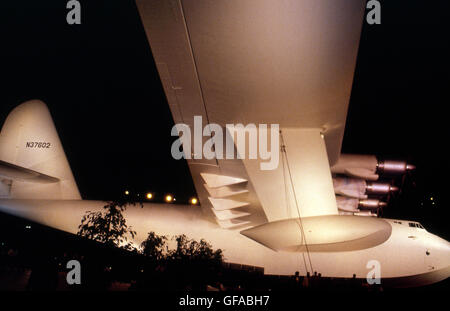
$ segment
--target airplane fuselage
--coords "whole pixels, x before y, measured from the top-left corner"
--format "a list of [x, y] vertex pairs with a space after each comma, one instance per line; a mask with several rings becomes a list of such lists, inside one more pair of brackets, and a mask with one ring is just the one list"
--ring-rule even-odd
[[[382, 284], [397, 286], [416, 286], [430, 284], [447, 278], [450, 273], [450, 243], [428, 232], [416, 223], [403, 220], [379, 219], [391, 227], [390, 235], [383, 243], [369, 248], [346, 251], [309, 250], [285, 251], [275, 251], [243, 235], [237, 230], [223, 229], [203, 215], [201, 207], [170, 204], [158, 204], [146, 203], [142, 206], [129, 206], [124, 213], [128, 223], [137, 233], [133, 242], [138, 246], [147, 236], [150, 231], [170, 237], [182, 234], [197, 240], [204, 239], [212, 244], [214, 249], [223, 249], [225, 261], [255, 266], [264, 267], [265, 274], [292, 275], [297, 271], [302, 275], [316, 271], [326, 277], [365, 278], [378, 268]], [[29, 219], [45, 225], [76, 234], [83, 215], [88, 211], [99, 211], [106, 203], [101, 201], [73, 200], [21, 200], [1, 199], [0, 204], [0, 211]], [[349, 232], [353, 228], [342, 228]], [[361, 216], [344, 216], [359, 218]], [[375, 267], [374, 262], [380, 266]]]

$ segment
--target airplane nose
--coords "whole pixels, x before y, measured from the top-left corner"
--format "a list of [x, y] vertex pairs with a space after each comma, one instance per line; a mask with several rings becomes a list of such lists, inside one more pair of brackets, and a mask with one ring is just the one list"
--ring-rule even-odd
[[450, 266], [450, 243], [446, 241], [447, 242], [446, 251], [447, 266]]
[[429, 238], [424, 245], [427, 249], [426, 253], [426, 257], [427, 261], [434, 263], [441, 268], [445, 267], [450, 266], [450, 243], [444, 239], [436, 235], [429, 233]]
[[445, 270], [447, 274], [447, 278], [450, 277], [450, 243], [446, 241], [447, 242], [445, 254], [445, 258], [446, 258], [444, 263], [445, 267]]
[[438, 246], [437, 248], [439, 257], [441, 257], [440, 259], [442, 268], [450, 268], [450, 242], [447, 241], [443, 239], [439, 238], [440, 242], [439, 240]]
[[433, 272], [429, 273], [427, 276], [429, 283], [439, 282], [446, 279], [450, 277], [450, 243], [447, 241], [437, 236], [433, 235], [431, 240], [428, 245], [425, 258], [426, 265], [428, 270], [431, 266]]

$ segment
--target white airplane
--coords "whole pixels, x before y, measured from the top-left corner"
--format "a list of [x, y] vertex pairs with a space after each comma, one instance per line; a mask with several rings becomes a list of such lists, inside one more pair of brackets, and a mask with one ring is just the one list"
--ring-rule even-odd
[[[126, 222], [138, 232], [134, 243], [142, 242], [150, 231], [169, 236], [184, 234], [191, 238], [208, 240], [214, 248], [222, 249], [227, 262], [263, 267], [266, 274], [291, 275], [298, 271], [302, 275], [316, 271], [327, 277], [366, 278], [375, 267], [384, 286], [418, 286], [445, 280], [450, 274], [450, 243], [428, 232], [417, 222], [357, 216], [373, 214], [369, 211], [382, 205], [378, 202], [364, 202], [370, 193], [385, 193], [395, 190], [389, 185], [373, 182], [384, 172], [404, 172], [412, 167], [400, 162], [380, 162], [372, 156], [341, 155], [341, 147], [365, 6], [362, 0], [239, 0], [191, 1], [137, 0], [138, 8], [175, 123], [194, 125], [194, 115], [224, 127], [228, 123], [279, 124], [282, 146], [279, 166], [273, 170], [260, 170], [263, 159], [201, 159], [194, 157], [187, 160], [202, 207], [144, 203], [144, 208], [129, 206], [125, 212]], [[74, 234], [86, 211], [100, 210], [106, 202], [82, 200], [49, 112], [44, 102], [33, 100], [16, 107], [8, 116], [0, 134], [0, 211], [21, 217]], [[343, 181], [342, 177], [331, 174], [347, 175], [348, 179]], [[203, 137], [204, 141], [211, 139], [211, 133]], [[186, 155], [195, 151], [184, 149]]]

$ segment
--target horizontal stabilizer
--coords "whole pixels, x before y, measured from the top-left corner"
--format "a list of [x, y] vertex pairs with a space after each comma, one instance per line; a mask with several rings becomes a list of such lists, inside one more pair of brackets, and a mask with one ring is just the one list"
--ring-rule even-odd
[[9, 179], [37, 183], [55, 183], [59, 181], [59, 179], [22, 167], [0, 160], [0, 175]]

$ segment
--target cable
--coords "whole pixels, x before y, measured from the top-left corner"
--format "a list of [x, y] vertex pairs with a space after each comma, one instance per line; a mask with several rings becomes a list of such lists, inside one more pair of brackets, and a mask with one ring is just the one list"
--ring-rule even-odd
[[[308, 257], [309, 262], [311, 269], [311, 274], [314, 271], [307, 242], [300, 213], [300, 208], [299, 210], [298, 202], [294, 186], [288, 158], [286, 150], [286, 147], [281, 129], [280, 131], [280, 135], [282, 148], [282, 152], [283, 152], [286, 159], [286, 164], [288, 169], [290, 181], [295, 202], [299, 220], [298, 224], [301, 231], [302, 237], [302, 243], [304, 239], [304, 241]], [[305, 264], [306, 266], [306, 262], [305, 260]]]
[[[286, 212], [289, 217], [292, 218], [290, 206], [289, 193], [287, 192], [289, 192], [286, 180], [285, 170], [285, 159], [283, 155], [282, 159], [283, 171], [283, 180], [285, 187], [285, 192], [286, 208]], [[301, 252], [302, 258], [303, 258], [303, 262], [305, 266], [305, 273], [309, 272], [308, 271], [308, 267], [307, 266], [304, 252]], [[285, 153], [285, 147], [283, 143], [282, 144], [281, 149], [282, 153]], [[281, 136], [281, 132], [280, 130], [280, 134]]]

